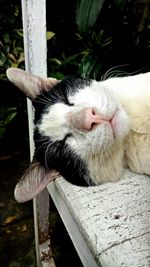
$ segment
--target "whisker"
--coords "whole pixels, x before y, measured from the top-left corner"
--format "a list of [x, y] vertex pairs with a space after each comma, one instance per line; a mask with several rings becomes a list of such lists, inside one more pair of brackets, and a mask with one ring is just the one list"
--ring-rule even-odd
[[46, 146], [49, 141], [49, 140], [46, 142], [45, 142], [39, 146], [37, 150], [36, 149], [35, 154], [37, 154], [40, 149], [44, 146]]
[[45, 105], [46, 104], [47, 106], [48, 102], [41, 100], [43, 101], [37, 100], [32, 99], [34, 100], [31, 101]]
[[48, 98], [44, 93], [44, 92], [40, 95], [44, 98], [43, 101], [44, 99], [46, 103], [52, 103], [51, 99]]
[[127, 76], [138, 74], [142, 71], [141, 70], [140, 68], [139, 70], [128, 73]]
[[47, 97], [44, 93], [44, 91], [39, 97], [39, 99], [43, 101], [48, 104], [53, 102], [51, 100], [51, 99]]
[[64, 99], [64, 96], [61, 92], [61, 90], [58, 94], [58, 91], [54, 89], [54, 91], [53, 92], [57, 99], [61, 100], [63, 103]]
[[115, 70], [109, 73], [109, 77], [107, 75], [107, 78], [117, 77], [121, 77], [126, 76], [129, 74], [127, 72], [119, 70], [117, 70], [119, 71]]
[[114, 70], [120, 67], [124, 67], [130, 65], [128, 64], [122, 64], [124, 65], [119, 65], [112, 67], [106, 71], [104, 75], [102, 75], [101, 80], [102, 81], [103, 81], [110, 77], [111, 74], [113, 70]]
[[48, 155], [48, 150], [51, 144], [51, 142], [47, 147], [45, 153], [45, 167], [48, 171], [49, 168], [47, 159], [48, 157], [47, 153]]
[[34, 141], [39, 142], [46, 140], [47, 140], [47, 137], [45, 135], [44, 137], [37, 139], [34, 138]]

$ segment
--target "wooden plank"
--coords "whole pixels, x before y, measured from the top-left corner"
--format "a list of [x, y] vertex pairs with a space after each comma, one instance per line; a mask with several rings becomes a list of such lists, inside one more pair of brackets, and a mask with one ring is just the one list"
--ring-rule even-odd
[[[38, 75], [42, 77], [47, 77], [47, 58], [46, 35], [46, 0], [22, 0], [22, 13], [23, 21], [24, 39], [25, 61], [25, 66], [27, 71], [34, 74]], [[45, 190], [40, 194], [33, 200], [35, 232], [36, 248], [37, 262], [37, 266], [54, 267], [55, 265], [53, 260], [51, 251], [50, 247], [49, 226], [49, 193]], [[30, 158], [32, 162], [34, 152], [33, 131], [33, 110], [32, 105], [29, 99], [27, 100], [28, 112], [29, 128], [30, 150]]]
[[82, 232], [82, 230], [80, 233], [78, 222], [76, 222], [72, 213], [68, 206], [66, 204], [66, 199], [63, 199], [62, 195], [60, 193], [56, 184], [58, 183], [51, 183], [48, 187], [49, 192], [57, 208], [62, 220], [64, 224], [65, 225], [70, 237], [72, 240], [74, 245], [83, 264], [83, 266], [90, 267], [96, 267], [101, 266], [97, 264], [97, 263], [93, 253], [91, 253], [90, 247], [86, 244], [87, 240], [83, 237]]
[[[54, 182], [48, 185], [48, 189], [60, 214], [78, 252], [82, 261], [84, 266], [88, 267], [96, 265], [89, 264], [91, 256], [88, 252], [89, 249], [92, 256], [92, 257], [99, 266], [108, 267], [149, 267], [150, 265], [150, 185], [150, 181], [149, 177], [142, 175], [136, 175], [126, 170], [125, 178], [115, 183], [109, 183], [94, 187], [88, 188], [83, 188], [71, 185], [61, 177]], [[61, 206], [62, 199], [72, 219], [65, 215], [64, 211]], [[79, 243], [80, 236], [81, 234], [88, 248]], [[71, 224], [73, 220], [77, 228], [75, 231], [73, 230]], [[51, 193], [54, 192], [54, 187], [57, 194], [58, 195]], [[85, 257], [87, 261], [85, 263]]]

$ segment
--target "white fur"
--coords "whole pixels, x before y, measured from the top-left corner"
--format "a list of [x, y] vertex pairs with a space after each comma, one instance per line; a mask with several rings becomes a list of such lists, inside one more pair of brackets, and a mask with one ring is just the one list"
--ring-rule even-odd
[[[66, 134], [71, 132], [73, 136], [67, 139], [68, 143], [72, 148], [81, 158], [85, 160], [90, 171], [91, 177], [96, 184], [103, 182], [117, 180], [121, 178], [125, 166], [129, 166], [133, 171], [150, 174], [149, 152], [150, 142], [150, 90], [149, 86], [150, 74], [143, 74], [134, 76], [121, 78], [113, 78], [99, 82], [93, 81], [91, 85], [81, 90], [79, 89], [75, 95], [69, 97], [69, 101], [75, 105], [73, 106], [68, 106], [60, 103], [52, 106], [48, 113], [43, 115], [42, 122], [38, 129], [47, 136], [52, 136], [54, 140], [61, 140]], [[77, 116], [82, 109], [94, 107], [99, 113], [108, 118], [110, 118], [115, 112], [114, 127], [114, 133], [109, 123], [105, 122], [101, 123], [93, 130], [87, 132], [78, 129], [71, 123], [70, 116]]]
[[54, 140], [52, 141], [61, 140], [65, 137], [64, 136], [68, 133], [69, 126], [69, 123], [67, 119], [67, 115], [70, 111], [71, 107], [61, 103], [57, 103], [48, 109], [46, 114], [43, 115], [42, 121], [39, 126], [40, 132], [46, 136], [52, 136], [50, 137]]
[[[67, 142], [72, 148], [87, 164], [90, 171], [91, 177], [96, 184], [103, 182], [116, 180], [120, 179], [125, 167], [129, 167], [133, 171], [150, 175], [150, 163], [149, 159], [150, 137], [150, 73], [136, 75], [120, 78], [111, 78], [104, 81], [93, 81], [91, 85], [77, 91], [75, 95], [68, 96], [69, 102], [74, 104], [74, 106], [69, 106], [62, 103], [55, 104], [47, 110], [47, 113], [43, 114], [42, 121], [38, 126], [41, 133], [52, 138], [53, 141], [62, 140], [68, 133], [72, 133], [72, 137], [67, 138]], [[29, 96], [34, 98], [40, 93], [41, 87], [32, 85], [37, 85], [41, 84], [46, 88], [45, 84], [50, 83], [50, 87], [59, 81], [42, 80], [44, 79], [32, 76], [21, 70], [9, 69], [7, 73], [9, 79]], [[80, 120], [80, 113], [87, 108], [92, 108], [103, 117], [107, 118], [89, 132], [78, 128], [74, 122], [74, 118], [78, 117]], [[112, 123], [113, 127], [110, 126], [109, 119], [113, 118]], [[37, 92], [33, 91], [33, 87], [38, 88]], [[26, 79], [29, 81], [26, 86]]]
[[[53, 141], [62, 140], [67, 133], [72, 133], [72, 137], [67, 139], [68, 143], [76, 153], [78, 155], [87, 162], [92, 178], [97, 184], [103, 181], [113, 181], [119, 179], [123, 171], [123, 162], [124, 152], [122, 143], [126, 135], [129, 131], [130, 120], [126, 112], [118, 100], [107, 87], [103, 82], [99, 82], [93, 81], [90, 86], [78, 91], [75, 95], [69, 97], [69, 101], [75, 105], [73, 106], [69, 106], [62, 103], [58, 103], [52, 106], [43, 116], [42, 121], [39, 127], [40, 132], [45, 135], [53, 137]], [[82, 109], [93, 107], [104, 117], [111, 118], [115, 113], [115, 122], [114, 133], [109, 123], [103, 122], [93, 130], [89, 131], [84, 131], [77, 129], [69, 118], [72, 116], [77, 116]]]
[[[150, 73], [136, 75], [120, 78], [112, 78], [99, 82], [93, 81], [91, 85], [83, 89], [78, 88], [78, 92], [74, 95], [68, 96], [69, 102], [74, 104], [74, 106], [70, 106], [60, 103], [55, 104], [43, 115], [41, 123], [37, 126], [41, 133], [54, 139], [52, 141], [62, 140], [69, 132], [73, 135], [65, 140], [71, 147], [74, 152], [78, 155], [87, 163], [91, 178], [96, 184], [111, 181], [115, 181], [123, 177], [124, 168], [128, 167], [133, 171], [138, 173], [150, 175], [150, 119]], [[45, 177], [45, 172], [38, 163], [38, 167], [34, 165], [17, 185], [15, 191], [16, 199], [21, 202], [31, 199], [47, 185], [49, 181], [53, 179], [58, 174], [53, 170]], [[43, 79], [39, 77], [31, 75], [21, 70], [12, 68], [7, 71], [8, 78], [25, 93], [28, 97], [35, 98], [39, 95], [43, 89], [47, 90], [47, 84], [49, 89], [60, 81], [53, 79]], [[74, 122], [76, 118], [81, 119], [80, 115], [86, 108], [92, 108], [106, 120], [101, 121], [95, 128], [89, 131], [82, 130]], [[110, 118], [112, 121], [110, 125]]]

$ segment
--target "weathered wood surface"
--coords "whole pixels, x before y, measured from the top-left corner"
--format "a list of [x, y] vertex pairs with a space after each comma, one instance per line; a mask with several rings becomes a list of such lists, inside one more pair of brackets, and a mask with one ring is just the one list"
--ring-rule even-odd
[[[146, 176], [133, 174], [127, 170], [123, 179], [116, 183], [111, 183], [89, 188], [83, 188], [71, 185], [62, 178], [59, 178], [54, 182], [48, 185], [48, 191], [53, 191], [52, 196], [66, 226], [70, 223], [65, 217], [65, 213], [63, 212], [59, 198], [64, 202], [77, 227], [76, 231], [70, 228], [70, 234], [75, 246], [77, 241], [77, 250], [79, 254], [83, 254], [84, 246], [78, 246], [78, 235], [77, 230], [81, 233], [86, 243], [98, 266], [109, 267], [150, 267], [150, 178]], [[88, 262], [85, 263], [85, 257], [81, 255], [84, 266], [91, 267], [95, 266]]]

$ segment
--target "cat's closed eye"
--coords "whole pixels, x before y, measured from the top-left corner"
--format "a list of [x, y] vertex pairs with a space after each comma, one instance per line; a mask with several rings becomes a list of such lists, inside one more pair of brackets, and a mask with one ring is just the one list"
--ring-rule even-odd
[[68, 100], [68, 105], [70, 106], [74, 106], [74, 104], [69, 102]]

